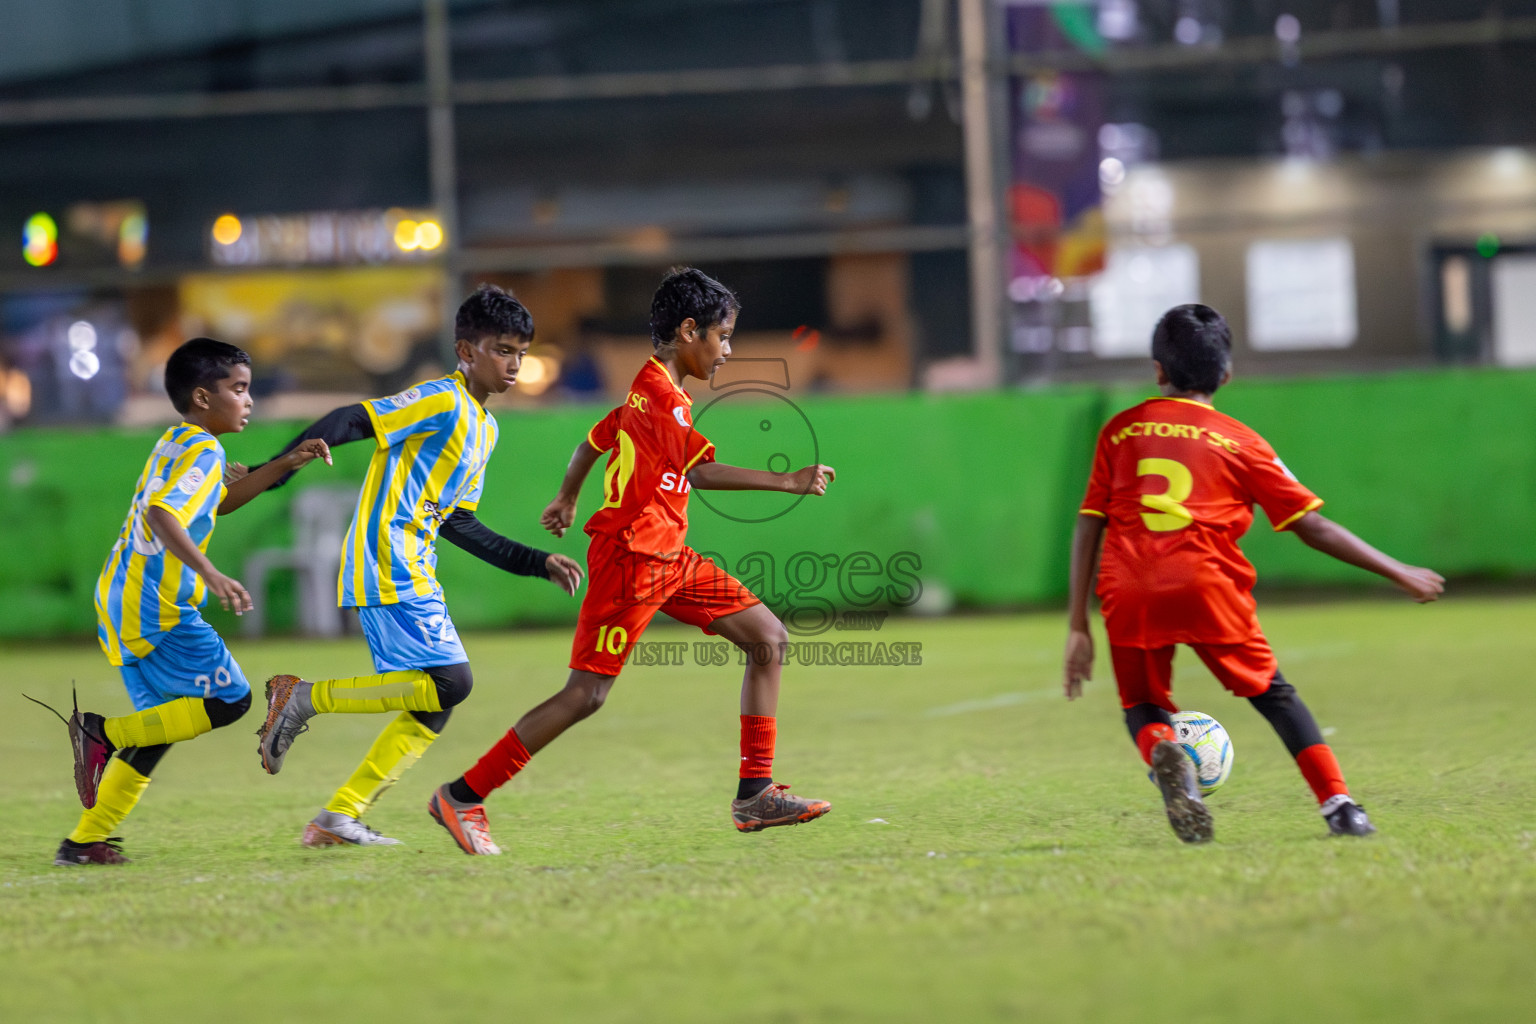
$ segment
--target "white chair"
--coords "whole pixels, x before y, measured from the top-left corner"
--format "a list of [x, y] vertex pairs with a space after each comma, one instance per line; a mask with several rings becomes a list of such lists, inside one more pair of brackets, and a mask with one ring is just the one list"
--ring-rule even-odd
[[264, 604], [268, 577], [273, 570], [291, 570], [296, 574], [299, 628], [306, 636], [338, 637], [345, 631], [342, 612], [337, 603], [337, 578], [340, 570], [342, 545], [358, 497], [355, 490], [319, 486], [303, 489], [293, 500], [291, 511], [294, 539], [292, 548], [270, 548], [255, 551], [245, 560], [243, 581], [252, 596], [254, 608], [242, 617], [241, 635], [255, 638], [265, 634]]

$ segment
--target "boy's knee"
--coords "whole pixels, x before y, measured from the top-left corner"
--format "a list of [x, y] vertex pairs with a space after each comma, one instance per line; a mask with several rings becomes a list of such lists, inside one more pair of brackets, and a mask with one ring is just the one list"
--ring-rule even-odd
[[584, 677], [574, 677], [566, 684], [566, 691], [573, 698], [578, 716], [585, 718], [596, 712], [603, 706], [615, 677], [588, 675]]
[[739, 646], [750, 658], [753, 663], [760, 666], [781, 663], [789, 638], [788, 630], [777, 616], [769, 615], [765, 621], [755, 624], [756, 628], [752, 632]]
[[758, 638], [761, 642], [780, 644], [788, 641], [789, 635], [786, 627], [781, 619], [776, 615], [770, 614], [761, 627], [762, 636]]
[[447, 710], [463, 702], [469, 695], [473, 686], [473, 679], [470, 665], [466, 662], [450, 665], [430, 668], [426, 670], [435, 683], [441, 708]]
[[776, 652], [782, 651], [789, 640], [789, 635], [787, 629], [781, 620], [775, 615], [765, 629], [766, 636], [762, 639]]
[[252, 694], [248, 691], [234, 702], [227, 702], [221, 699], [210, 697], [204, 698], [204, 709], [213, 728], [219, 728], [237, 722], [250, 708], [252, 701]]
[[413, 711], [409, 713], [419, 724], [435, 735], [440, 735], [444, 730], [453, 712], [449, 709], [434, 712], [424, 711]]

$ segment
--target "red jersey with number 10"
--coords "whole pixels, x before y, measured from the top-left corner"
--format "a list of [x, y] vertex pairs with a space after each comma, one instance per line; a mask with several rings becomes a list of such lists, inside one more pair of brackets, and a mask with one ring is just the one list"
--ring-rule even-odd
[[595, 450], [612, 452], [604, 475], [604, 504], [585, 524], [588, 535], [611, 537], [623, 547], [640, 554], [669, 558], [681, 551], [687, 530], [688, 470], [702, 461], [714, 461], [714, 445], [692, 427], [690, 395], [675, 383], [665, 367], [652, 356], [637, 375], [624, 402], [590, 430], [587, 441]]
[[1254, 503], [1262, 507], [1276, 530], [1284, 530], [1324, 502], [1296, 480], [1261, 435], [1207, 404], [1188, 399], [1153, 398], [1117, 415], [1101, 431], [1082, 512], [1108, 519], [1097, 585], [1111, 645], [1157, 649], [1174, 643], [1227, 644], [1244, 642], [1260, 633], [1251, 590], [1257, 575], [1237, 544], [1252, 523]]

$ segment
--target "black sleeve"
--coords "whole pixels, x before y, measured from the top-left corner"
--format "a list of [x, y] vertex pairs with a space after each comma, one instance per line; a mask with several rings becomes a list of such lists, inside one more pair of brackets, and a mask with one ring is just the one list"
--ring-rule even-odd
[[[312, 424], [288, 443], [273, 459], [280, 458], [306, 440], [317, 438], [322, 439], [331, 447], [375, 437], [372, 421], [361, 403], [337, 408]], [[273, 489], [283, 486], [294, 474], [289, 472], [272, 485]]]
[[478, 520], [472, 511], [460, 509], [453, 512], [440, 528], [440, 537], [488, 563], [513, 574], [548, 578], [546, 563], [548, 553], [525, 545], [497, 533]]

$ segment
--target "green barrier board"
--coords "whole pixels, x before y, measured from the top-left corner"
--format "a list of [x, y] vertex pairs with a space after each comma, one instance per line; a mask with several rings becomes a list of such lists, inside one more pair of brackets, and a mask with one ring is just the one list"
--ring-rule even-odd
[[[1071, 387], [977, 395], [820, 397], [796, 405], [771, 392], [746, 390], [700, 397], [695, 423], [717, 446], [719, 460], [759, 468], [796, 468], [817, 459], [836, 468], [839, 477], [825, 499], [711, 491], [691, 496], [689, 544], [724, 564], [808, 633], [839, 610], [899, 606], [942, 595], [967, 608], [1055, 602], [1065, 594], [1068, 543], [1098, 427], [1109, 415], [1153, 393], [1146, 389]], [[1265, 435], [1300, 479], [1328, 501], [1324, 511], [1392, 555], [1455, 575], [1512, 576], [1536, 572], [1536, 373], [1468, 370], [1320, 380], [1238, 380], [1219, 394], [1217, 406]], [[0, 508], [6, 539], [0, 550], [0, 637], [90, 636], [95, 628], [91, 590], [158, 430], [19, 431], [0, 439]], [[554, 494], [572, 451], [605, 407], [500, 414], [501, 432], [478, 513], [490, 526], [517, 539], [584, 560], [586, 537], [576, 528], [560, 541], [539, 530], [537, 517]], [[438, 571], [456, 621], [466, 629], [574, 621], [578, 603], [542, 580], [512, 578], [443, 543]], [[371, 449], [363, 442], [339, 449], [334, 467], [313, 464], [293, 483], [220, 520], [208, 554], [222, 570], [239, 576], [250, 553], [291, 543], [290, 504], [301, 486], [358, 487]], [[1264, 582], [1284, 585], [1364, 583], [1371, 579], [1259, 524], [1244, 543]], [[230, 459], [255, 464], [280, 447], [297, 426], [264, 423], [223, 439]], [[263, 597], [272, 628], [294, 629], [293, 583], [280, 571]], [[596, 508], [601, 464], [582, 495], [578, 524]], [[205, 606], [214, 626], [235, 635], [234, 617]]]

